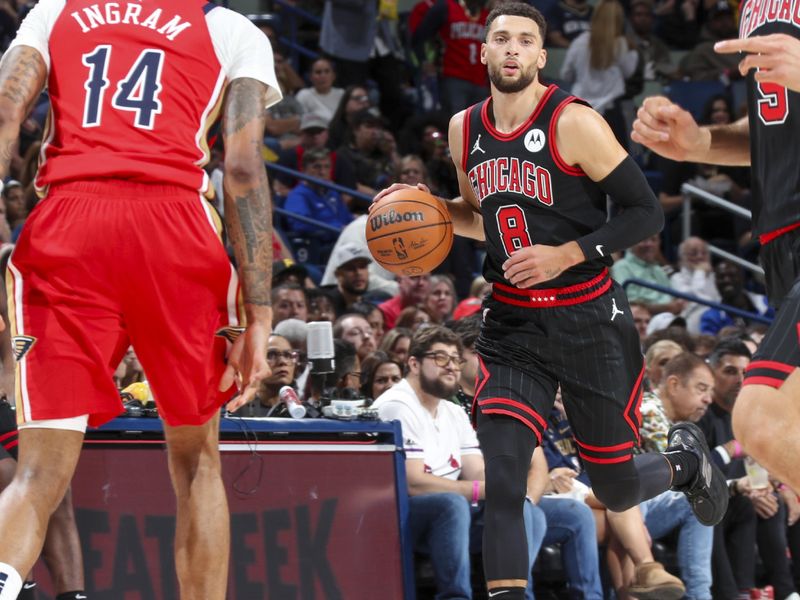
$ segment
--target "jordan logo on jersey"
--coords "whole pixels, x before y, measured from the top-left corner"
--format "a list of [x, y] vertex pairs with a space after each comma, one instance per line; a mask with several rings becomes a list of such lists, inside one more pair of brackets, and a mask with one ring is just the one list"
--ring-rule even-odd
[[489, 196], [496, 193], [518, 193], [548, 206], [553, 205], [553, 194], [550, 171], [527, 160], [521, 161], [516, 157], [500, 157], [486, 160], [469, 170], [468, 177], [471, 185], [480, 203]]
[[615, 318], [618, 314], [620, 315], [624, 315], [624, 312], [618, 309], [616, 304], [616, 300], [612, 298], [612, 310], [611, 319], [609, 319], [613, 322]]
[[229, 343], [234, 343], [239, 336], [245, 331], [245, 328], [240, 326], [228, 326], [222, 328], [215, 332], [215, 336], [225, 338]]
[[20, 335], [12, 338], [12, 349], [16, 363], [17, 362], [21, 361], [30, 350], [36, 342], [36, 338], [30, 336]]
[[474, 154], [476, 151], [480, 151], [481, 153], [485, 154], [485, 152], [480, 146], [480, 142], [481, 134], [478, 134], [478, 136], [472, 149], [470, 153], [470, 154]]

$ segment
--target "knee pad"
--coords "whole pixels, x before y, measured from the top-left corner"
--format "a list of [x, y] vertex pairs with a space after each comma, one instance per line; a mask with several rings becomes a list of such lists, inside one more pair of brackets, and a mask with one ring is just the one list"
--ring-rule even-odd
[[532, 432], [522, 423], [516, 419], [507, 417], [481, 418], [477, 432], [485, 462], [487, 502], [499, 506], [521, 506], [526, 493], [527, 483], [527, 475], [536, 440]]
[[604, 465], [585, 462], [584, 465], [592, 484], [592, 490], [596, 497], [609, 509], [616, 512], [621, 512], [639, 503], [640, 495], [640, 485], [638, 475], [632, 460], [621, 463]]
[[512, 456], [494, 456], [487, 459], [485, 464], [486, 482], [486, 500], [496, 507], [521, 507], [525, 498], [527, 487], [527, 482], [526, 478], [527, 468], [521, 473], [519, 459]]

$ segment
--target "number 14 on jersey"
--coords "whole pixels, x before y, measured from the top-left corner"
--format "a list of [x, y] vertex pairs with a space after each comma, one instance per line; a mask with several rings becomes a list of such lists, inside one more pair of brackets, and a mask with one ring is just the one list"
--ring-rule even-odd
[[[123, 78], [117, 82], [111, 105], [116, 109], [135, 113], [134, 120], [134, 127], [153, 130], [156, 115], [162, 113], [162, 104], [158, 98], [162, 88], [161, 80], [164, 58], [164, 51], [156, 49], [144, 49]], [[108, 45], [99, 45], [91, 52], [83, 55], [82, 62], [90, 71], [84, 85], [86, 92], [83, 122], [83, 127], [96, 127], [102, 124], [103, 100], [107, 89], [112, 83], [108, 78], [108, 67], [112, 57], [112, 47]]]

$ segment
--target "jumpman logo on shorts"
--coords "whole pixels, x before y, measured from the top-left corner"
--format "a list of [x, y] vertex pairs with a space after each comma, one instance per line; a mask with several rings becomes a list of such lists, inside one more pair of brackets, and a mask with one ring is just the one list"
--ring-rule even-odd
[[478, 136], [474, 145], [470, 153], [470, 154], [474, 154], [476, 151], [480, 151], [480, 152], [485, 154], [485, 152], [480, 146], [480, 142], [481, 134], [478, 134]]
[[612, 323], [617, 315], [618, 314], [622, 315], [625, 313], [624, 312], [618, 309], [616, 304], [616, 300], [612, 298], [612, 313], [610, 321], [611, 319]]

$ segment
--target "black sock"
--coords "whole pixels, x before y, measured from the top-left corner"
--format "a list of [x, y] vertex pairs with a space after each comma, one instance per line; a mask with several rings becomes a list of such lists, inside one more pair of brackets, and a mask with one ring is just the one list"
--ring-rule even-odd
[[36, 600], [36, 583], [33, 581], [24, 581], [22, 589], [18, 595], [16, 600]]
[[82, 600], [88, 598], [84, 590], [77, 590], [61, 593], [56, 596], [55, 600]]
[[525, 588], [521, 587], [494, 587], [489, 589], [487, 594], [489, 599], [492, 600], [497, 596], [497, 600], [525, 600]]
[[685, 450], [668, 450], [663, 455], [669, 462], [672, 468], [673, 473], [672, 482], [673, 487], [687, 484], [692, 481], [699, 467], [699, 461], [697, 457], [693, 452]]

